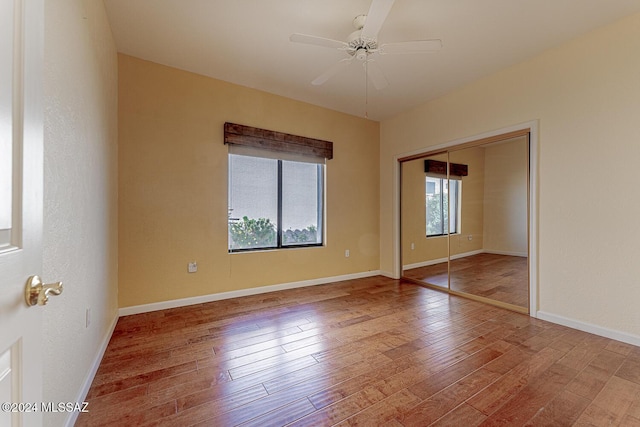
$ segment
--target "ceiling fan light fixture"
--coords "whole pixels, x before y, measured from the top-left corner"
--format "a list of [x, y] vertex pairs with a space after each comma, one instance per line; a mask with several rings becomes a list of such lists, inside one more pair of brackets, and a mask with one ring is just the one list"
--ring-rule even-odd
[[367, 58], [367, 52], [366, 48], [358, 48], [354, 56], [360, 61], [365, 61]]

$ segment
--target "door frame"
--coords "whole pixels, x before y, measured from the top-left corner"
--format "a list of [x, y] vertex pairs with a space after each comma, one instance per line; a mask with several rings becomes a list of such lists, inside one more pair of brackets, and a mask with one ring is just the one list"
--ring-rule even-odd
[[[43, 104], [44, 0], [9, 0], [5, 5], [13, 10], [11, 45], [3, 46], [2, 55], [11, 58], [11, 89], [12, 93], [10, 138], [13, 145], [13, 159], [12, 184], [14, 188], [12, 205], [13, 215], [11, 245], [0, 254], [0, 318], [0, 354], [9, 351], [10, 365], [7, 378], [13, 403], [24, 403], [27, 410], [42, 401], [43, 372], [42, 359], [42, 307], [29, 307], [25, 300], [25, 286], [29, 276], [41, 274], [42, 266], [43, 192]], [[10, 415], [12, 425], [29, 426], [41, 426], [43, 417], [39, 407], [38, 412], [18, 411], [4, 412]]]
[[529, 213], [528, 227], [529, 237], [529, 260], [528, 264], [529, 286], [529, 315], [537, 318], [538, 306], [538, 228], [539, 178], [538, 174], [539, 130], [538, 119], [526, 122], [450, 141], [436, 145], [423, 147], [415, 150], [394, 155], [393, 202], [393, 252], [394, 256], [393, 265], [393, 278], [400, 279], [402, 275], [402, 270], [400, 197], [401, 187], [401, 161], [405, 161], [413, 157], [420, 157], [428, 153], [447, 150], [453, 147], [463, 146], [468, 144], [475, 145], [476, 141], [483, 140], [489, 142], [493, 139], [500, 140], [509, 138], [509, 134], [514, 134], [529, 129]]

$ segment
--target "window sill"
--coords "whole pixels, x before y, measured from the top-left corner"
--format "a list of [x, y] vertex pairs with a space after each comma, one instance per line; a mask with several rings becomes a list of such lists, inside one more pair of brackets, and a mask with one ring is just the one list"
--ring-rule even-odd
[[309, 245], [295, 245], [282, 247], [276, 248], [278, 247], [270, 248], [254, 248], [240, 249], [228, 250], [228, 254], [239, 254], [248, 253], [265, 252], [286, 251], [294, 249], [300, 249], [321, 248], [326, 246], [323, 244], [311, 244]]
[[455, 233], [446, 234], [432, 235], [426, 235], [426, 237], [427, 239], [443, 237], [452, 236], [462, 234], [457, 232]]

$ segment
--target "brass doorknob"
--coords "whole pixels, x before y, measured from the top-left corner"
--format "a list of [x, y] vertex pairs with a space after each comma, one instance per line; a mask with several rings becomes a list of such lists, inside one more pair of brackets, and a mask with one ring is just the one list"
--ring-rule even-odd
[[39, 276], [35, 275], [29, 278], [26, 284], [25, 291], [25, 298], [28, 306], [41, 305], [47, 304], [49, 294], [60, 295], [63, 290], [62, 282], [59, 282], [51, 284], [44, 284], [41, 280]]

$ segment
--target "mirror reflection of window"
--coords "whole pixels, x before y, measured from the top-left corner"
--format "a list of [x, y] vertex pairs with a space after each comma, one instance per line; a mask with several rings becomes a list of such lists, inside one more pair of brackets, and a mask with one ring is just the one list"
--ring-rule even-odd
[[[462, 181], [454, 179], [449, 180], [442, 178], [438, 178], [426, 176], [426, 233], [427, 237], [447, 235], [445, 227], [447, 217], [449, 219], [449, 234], [455, 234], [460, 232], [461, 217], [461, 193]], [[449, 206], [451, 203], [451, 215], [449, 215]]]

